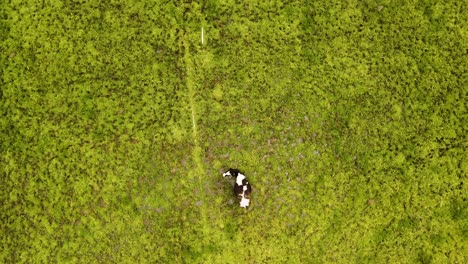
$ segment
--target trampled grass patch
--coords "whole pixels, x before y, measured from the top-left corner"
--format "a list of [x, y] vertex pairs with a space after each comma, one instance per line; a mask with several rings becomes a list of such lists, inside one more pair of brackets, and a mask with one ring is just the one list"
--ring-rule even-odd
[[[24, 0], [0, 3], [1, 99], [1, 245], [0, 261], [7, 263], [53, 262], [260, 263], [466, 263], [468, 239], [467, 200], [467, 150], [468, 46], [467, 12], [462, 3], [451, 1], [445, 3], [390, 1], [242, 1], [168, 2], [132, 1], [92, 2]], [[220, 174], [231, 166], [244, 171], [253, 187], [251, 206], [247, 211], [238, 207], [232, 194], [232, 187]], [[201, 28], [205, 33], [201, 44]]]

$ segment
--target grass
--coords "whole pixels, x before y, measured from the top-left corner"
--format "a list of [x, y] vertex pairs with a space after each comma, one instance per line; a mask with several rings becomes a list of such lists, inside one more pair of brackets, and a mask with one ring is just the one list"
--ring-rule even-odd
[[[467, 156], [468, 28], [468, 14], [461, 2], [393, 1], [244, 1], [166, 2], [132, 1], [92, 2], [23, 0], [0, 4], [1, 134], [1, 263], [57, 262], [178, 263], [465, 263], [468, 255]], [[243, 170], [254, 187], [251, 208], [242, 211], [233, 201], [231, 186], [220, 174], [230, 166]], [[201, 27], [205, 33], [201, 44]]]

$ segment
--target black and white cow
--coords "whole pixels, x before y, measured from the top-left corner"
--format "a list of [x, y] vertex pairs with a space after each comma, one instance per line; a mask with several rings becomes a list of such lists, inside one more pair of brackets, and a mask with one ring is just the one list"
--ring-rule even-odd
[[234, 192], [236, 196], [240, 201], [240, 207], [246, 208], [250, 205], [251, 186], [247, 180], [247, 179], [244, 174], [243, 174], [237, 169], [230, 169], [224, 173], [223, 174], [224, 177], [234, 177], [235, 179], [234, 188]]

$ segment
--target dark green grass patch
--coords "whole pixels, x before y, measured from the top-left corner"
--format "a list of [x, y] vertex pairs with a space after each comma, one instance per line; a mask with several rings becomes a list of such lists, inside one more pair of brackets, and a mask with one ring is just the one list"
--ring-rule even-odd
[[[260, 263], [465, 263], [467, 253], [467, 127], [468, 13], [459, 2], [319, 1], [279, 1], [132, 2], [28, 1], [9, 1], [0, 4], [1, 136], [1, 261], [6, 263], [55, 262]], [[230, 183], [221, 176], [223, 170], [234, 166], [244, 171], [254, 187], [250, 209], [242, 211], [235, 202]], [[206, 34], [201, 45], [201, 27]]]

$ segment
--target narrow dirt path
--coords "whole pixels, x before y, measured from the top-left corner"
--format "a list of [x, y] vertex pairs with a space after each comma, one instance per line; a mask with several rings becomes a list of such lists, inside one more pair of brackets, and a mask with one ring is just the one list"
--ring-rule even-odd
[[184, 61], [186, 69], [186, 84], [188, 100], [192, 126], [192, 132], [191, 134], [194, 146], [191, 155], [194, 166], [189, 173], [189, 177], [197, 182], [197, 197], [201, 203], [197, 203], [200, 213], [200, 221], [203, 228], [204, 237], [208, 237], [207, 231], [209, 231], [207, 219], [207, 205], [204, 187], [204, 177], [206, 170], [204, 166], [202, 158], [203, 156], [203, 151], [201, 147], [198, 132], [197, 121], [198, 117], [197, 112], [197, 97], [198, 77], [197, 72], [203, 72], [202, 69], [196, 69], [197, 65], [201, 64], [196, 62], [197, 56], [192, 55], [190, 47], [194, 44], [191, 43], [190, 32], [186, 32], [183, 42], [184, 50]]

